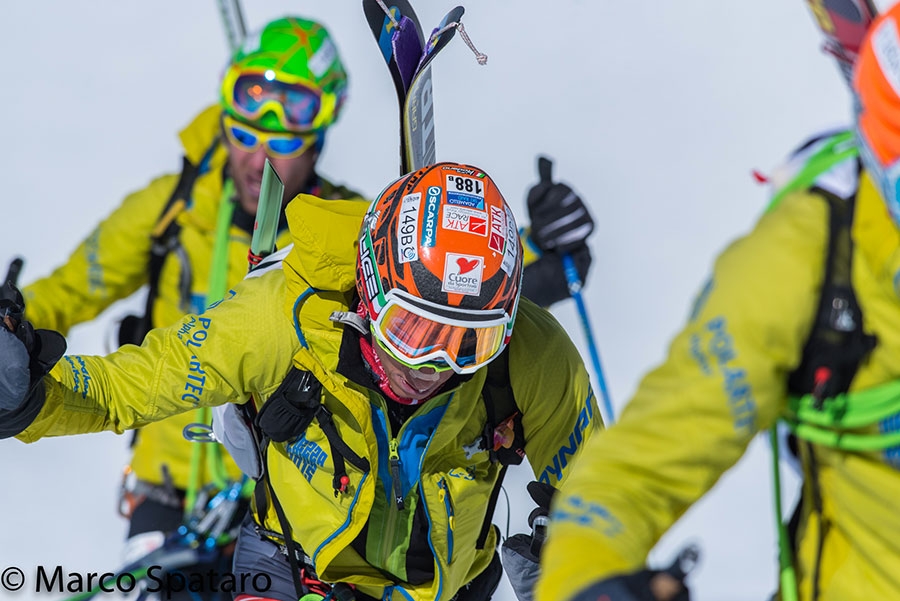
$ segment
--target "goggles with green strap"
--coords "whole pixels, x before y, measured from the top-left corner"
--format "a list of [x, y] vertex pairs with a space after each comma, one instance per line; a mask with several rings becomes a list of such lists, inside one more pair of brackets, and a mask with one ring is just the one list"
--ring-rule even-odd
[[332, 93], [325, 93], [308, 80], [271, 70], [250, 70], [233, 65], [225, 73], [222, 86], [225, 112], [265, 127], [264, 118], [276, 120], [281, 130], [301, 133], [322, 129], [334, 121], [340, 104], [338, 96]]

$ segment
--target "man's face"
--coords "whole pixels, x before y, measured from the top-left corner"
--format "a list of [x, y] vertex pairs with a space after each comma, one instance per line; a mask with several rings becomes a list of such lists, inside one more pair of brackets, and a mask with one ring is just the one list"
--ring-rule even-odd
[[452, 370], [438, 372], [429, 367], [423, 367], [419, 369], [408, 367], [397, 361], [376, 342], [373, 347], [385, 371], [391, 390], [398, 396], [402, 398], [419, 400], [429, 398], [439, 390], [454, 374]]
[[[249, 214], [256, 215], [265, 160], [267, 156], [284, 184], [284, 201], [288, 202], [301, 192], [313, 173], [318, 156], [311, 137], [306, 138], [304, 151], [298, 156], [287, 158], [271, 151], [266, 143], [257, 143], [253, 150], [251, 145], [241, 143], [227, 134], [224, 138], [228, 152], [228, 162], [231, 176], [234, 182], [241, 207]], [[242, 125], [245, 135], [252, 133], [261, 134], [260, 141], [265, 139], [266, 132]], [[248, 141], [246, 136], [243, 141]]]

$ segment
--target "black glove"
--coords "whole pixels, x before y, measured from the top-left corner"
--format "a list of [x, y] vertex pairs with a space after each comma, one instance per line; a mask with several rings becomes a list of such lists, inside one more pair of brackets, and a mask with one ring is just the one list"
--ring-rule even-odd
[[689, 546], [681, 552], [672, 565], [663, 570], [644, 569], [634, 573], [605, 579], [590, 586], [578, 593], [571, 601], [597, 601], [601, 599], [605, 601], [690, 601], [690, 594], [684, 580], [696, 563], [699, 554], [695, 547]]
[[533, 531], [531, 535], [522, 533], [513, 535], [505, 540], [501, 547], [502, 562], [511, 585], [519, 601], [532, 601], [534, 586], [540, 574], [539, 563], [542, 546], [546, 536], [547, 518], [553, 496], [556, 492], [555, 488], [545, 483], [532, 481], [527, 486], [528, 492], [538, 506], [529, 515], [528, 522]]
[[544, 157], [538, 157], [539, 183], [532, 187], [527, 194], [527, 204], [531, 226], [531, 238], [541, 251], [554, 251], [564, 254], [569, 253], [585, 244], [594, 227], [594, 222], [581, 198], [566, 184], [552, 182], [552, 162]]
[[[546, 252], [537, 260], [525, 266], [524, 270], [521, 294], [528, 299], [542, 307], [549, 307], [555, 303], [566, 299], [570, 297], [569, 283], [565, 273], [561, 254], [556, 252]], [[581, 283], [585, 283], [592, 260], [591, 254], [587, 245], [583, 244], [569, 253], [578, 272]]]
[[38, 387], [41, 380], [64, 354], [66, 347], [65, 338], [57, 332], [49, 330], [35, 330], [29, 322], [23, 319], [24, 303], [21, 293], [13, 283], [8, 280], [0, 289], [0, 323], [3, 327], [0, 333], [0, 363], [3, 367], [0, 371], [0, 411], [17, 411]]

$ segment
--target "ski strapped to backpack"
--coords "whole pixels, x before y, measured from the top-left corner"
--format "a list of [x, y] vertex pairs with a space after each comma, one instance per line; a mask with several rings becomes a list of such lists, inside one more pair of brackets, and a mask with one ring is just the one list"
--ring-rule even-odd
[[400, 113], [400, 176], [436, 162], [431, 63], [437, 55], [450, 41], [458, 29], [462, 39], [475, 55], [477, 62], [482, 65], [486, 64], [487, 56], [477, 50], [462, 25], [461, 18], [465, 10], [461, 5], [449, 11], [425, 41], [418, 18], [407, 0], [363, 0], [363, 8], [372, 33], [391, 74], [397, 94]]

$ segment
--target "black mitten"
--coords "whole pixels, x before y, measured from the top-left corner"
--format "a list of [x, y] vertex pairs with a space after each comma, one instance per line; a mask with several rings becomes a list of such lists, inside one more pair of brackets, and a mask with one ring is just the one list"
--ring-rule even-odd
[[[49, 330], [34, 329], [30, 322], [23, 319], [24, 309], [24, 301], [21, 292], [11, 281], [7, 281], [0, 288], [0, 323], [4, 332], [0, 344], [3, 367], [0, 371], [0, 409], [11, 411], [17, 409], [25, 400], [32, 389], [50, 370], [65, 352], [66, 344], [64, 337], [57, 332]], [[22, 391], [22, 383], [27, 381], [27, 387]]]
[[699, 551], [692, 545], [682, 550], [671, 566], [663, 570], [645, 569], [632, 573], [613, 577], [595, 583], [580, 592], [570, 601], [596, 601], [601, 598], [610, 601], [690, 601], [690, 594], [684, 579], [697, 562]]
[[[525, 266], [522, 287], [522, 295], [542, 307], [549, 307], [555, 303], [566, 299], [570, 297], [569, 283], [566, 276], [561, 253], [554, 251], [545, 253], [537, 260]], [[581, 283], [585, 283], [592, 261], [591, 253], [587, 245], [583, 244], [569, 253], [578, 272]]]
[[594, 227], [594, 222], [583, 201], [568, 185], [552, 181], [552, 162], [543, 156], [538, 158], [538, 167], [540, 182], [530, 189], [527, 195], [527, 205], [529, 214], [532, 240], [543, 251], [555, 251], [565, 254], [585, 244]]

